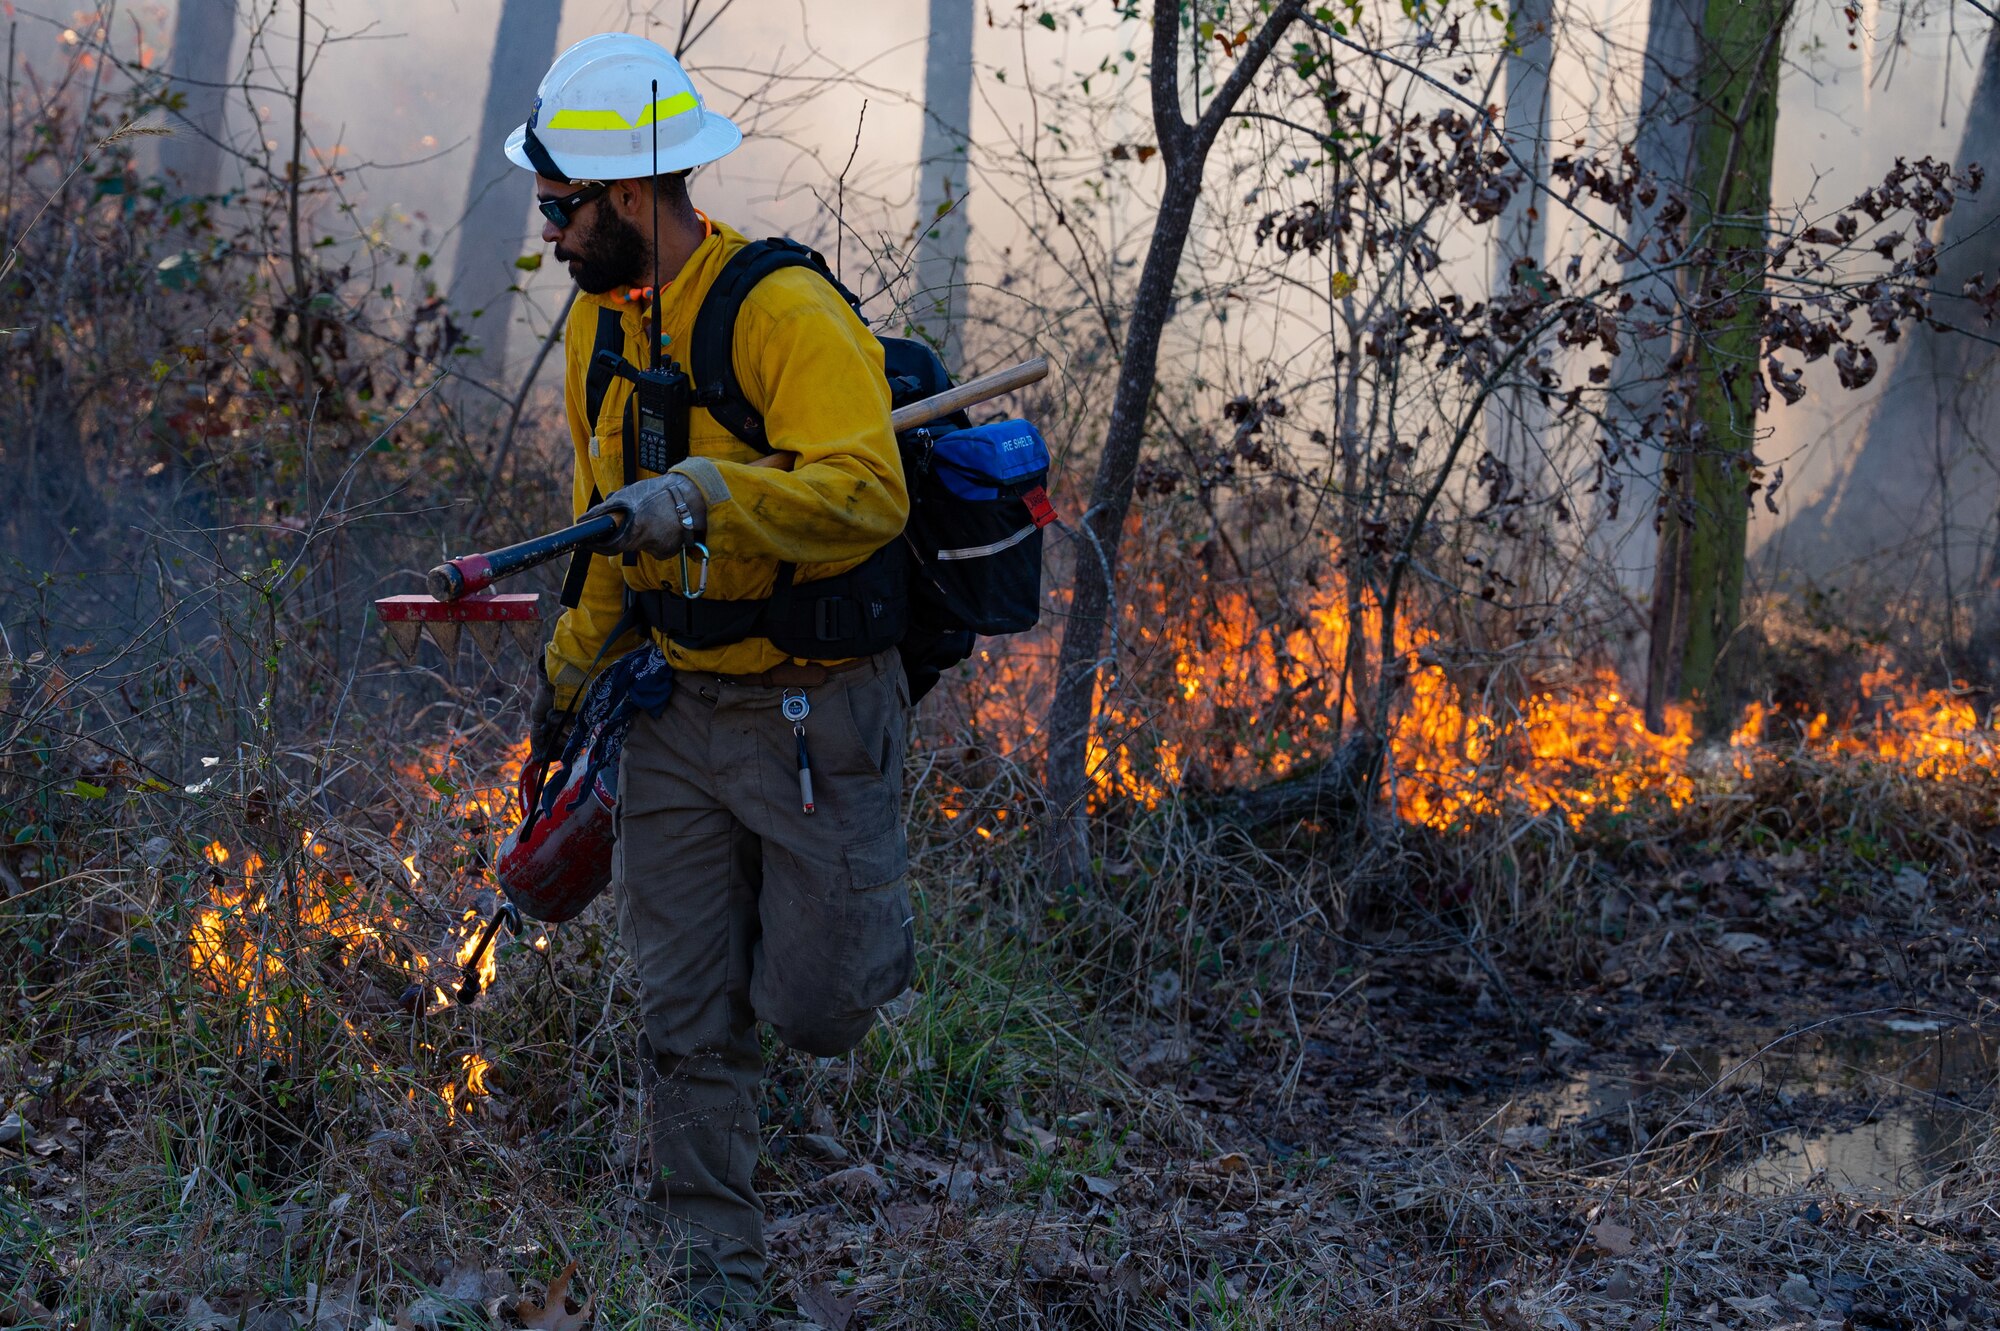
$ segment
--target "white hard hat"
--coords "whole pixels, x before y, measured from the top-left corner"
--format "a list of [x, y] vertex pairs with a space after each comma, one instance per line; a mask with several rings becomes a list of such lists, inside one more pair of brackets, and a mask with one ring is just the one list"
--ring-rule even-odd
[[719, 159], [740, 145], [742, 133], [729, 119], [706, 108], [680, 63], [658, 43], [626, 33], [606, 33], [583, 39], [559, 55], [539, 85], [534, 112], [505, 142], [506, 156], [518, 166], [563, 180], [617, 180], [681, 171]]

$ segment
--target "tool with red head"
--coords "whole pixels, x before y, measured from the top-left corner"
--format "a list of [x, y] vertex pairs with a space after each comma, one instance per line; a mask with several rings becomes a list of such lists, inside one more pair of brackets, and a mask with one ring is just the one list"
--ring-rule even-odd
[[[484, 591], [498, 581], [604, 540], [616, 532], [616, 518], [603, 516], [493, 551], [456, 557], [432, 569], [428, 576], [429, 594], [439, 602], [455, 603]], [[1047, 358], [1035, 357], [894, 410], [890, 424], [899, 434], [1043, 379], [1049, 370]], [[794, 455], [778, 451], [752, 464], [790, 469]]]

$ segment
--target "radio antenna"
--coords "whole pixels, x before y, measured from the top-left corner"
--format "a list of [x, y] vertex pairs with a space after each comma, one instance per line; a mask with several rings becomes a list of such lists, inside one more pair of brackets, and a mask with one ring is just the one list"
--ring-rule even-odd
[[660, 366], [662, 333], [661, 319], [660, 236], [660, 224], [658, 130], [658, 84], [655, 78], [651, 84], [651, 104], [648, 112], [651, 122], [652, 177], [648, 191], [652, 213], [652, 230], [654, 253], [652, 329], [649, 368], [657, 370]]

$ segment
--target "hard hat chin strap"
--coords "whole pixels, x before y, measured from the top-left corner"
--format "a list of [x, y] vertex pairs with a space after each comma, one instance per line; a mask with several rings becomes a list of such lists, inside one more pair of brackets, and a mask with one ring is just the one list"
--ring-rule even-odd
[[576, 184], [569, 175], [558, 166], [536, 134], [535, 129], [541, 106], [541, 100], [538, 96], [524, 127], [523, 150], [536, 171], [547, 178]]

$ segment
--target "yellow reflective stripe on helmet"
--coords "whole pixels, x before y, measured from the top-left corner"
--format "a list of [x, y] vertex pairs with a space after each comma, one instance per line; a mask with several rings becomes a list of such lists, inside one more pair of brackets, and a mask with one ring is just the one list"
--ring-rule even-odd
[[548, 120], [547, 129], [555, 130], [629, 131], [694, 110], [700, 105], [693, 92], [682, 92], [671, 97], [665, 98], [642, 110], [637, 125], [627, 121], [617, 110], [591, 110], [565, 109], [557, 112]]
[[641, 113], [638, 125], [642, 127], [651, 123], [656, 119], [665, 120], [696, 109], [700, 103], [693, 92], [682, 92], [671, 97], [661, 99]]
[[627, 130], [634, 128], [615, 110], [587, 111], [566, 109], [556, 112], [548, 121], [547, 128], [551, 130], [565, 129], [584, 130]]

